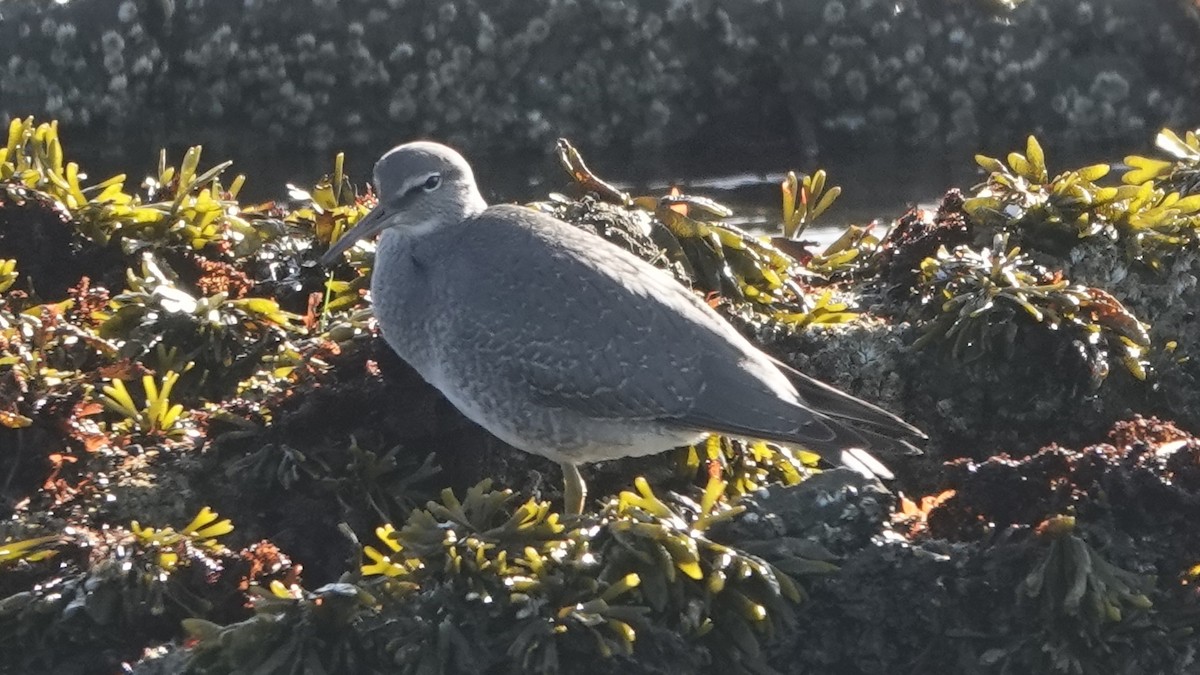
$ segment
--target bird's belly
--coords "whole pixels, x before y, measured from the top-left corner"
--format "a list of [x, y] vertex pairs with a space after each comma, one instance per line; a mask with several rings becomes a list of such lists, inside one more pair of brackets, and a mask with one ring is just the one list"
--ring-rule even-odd
[[598, 419], [584, 416], [569, 410], [543, 407], [529, 402], [520, 403], [516, 396], [492, 395], [455, 386], [436, 373], [426, 378], [436, 387], [467, 417], [503, 441], [519, 449], [557, 462], [586, 463], [654, 454], [696, 443], [706, 437], [707, 433], [675, 428], [654, 421]]
[[542, 452], [534, 452], [559, 462], [586, 463], [657, 454], [671, 449], [696, 444], [708, 436], [705, 432], [684, 431], [643, 423], [633, 427], [626, 424], [615, 425], [610, 431], [603, 427], [614, 424], [603, 420], [595, 429], [595, 434], [583, 443], [575, 445], [565, 443], [557, 448]]

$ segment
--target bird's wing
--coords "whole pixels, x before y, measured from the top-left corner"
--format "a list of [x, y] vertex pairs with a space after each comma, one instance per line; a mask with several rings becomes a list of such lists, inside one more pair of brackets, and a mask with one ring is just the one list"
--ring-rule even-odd
[[827, 416], [855, 423], [868, 425], [883, 433], [920, 440], [924, 440], [928, 437], [919, 429], [906, 422], [896, 415], [807, 375], [775, 358], [771, 358], [772, 363], [783, 373], [797, 390], [801, 400], [806, 404], [818, 409]]
[[[739, 365], [714, 359], [704, 363], [706, 387], [696, 398], [692, 408], [672, 421], [682, 427], [708, 431], [737, 437], [765, 440], [802, 447], [818, 454], [834, 464], [845, 464], [867, 475], [890, 478], [890, 471], [867, 450], [893, 455], [916, 455], [922, 452], [904, 439], [918, 436], [899, 431], [912, 428], [905, 424], [885, 431], [875, 426], [859, 423], [837, 413], [852, 413], [860, 417], [872, 417], [861, 411], [877, 411], [887, 419], [888, 413], [844, 393], [830, 398], [836, 405], [829, 411], [820, 404], [777, 394], [772, 377], [748, 379], [742, 371], [762, 368], [761, 363]], [[761, 353], [762, 360], [774, 367], [773, 360]], [[826, 397], [828, 387], [818, 387], [817, 391]], [[809, 377], [809, 384], [822, 385]], [[752, 381], [771, 386], [753, 386]]]
[[[550, 217], [521, 207], [494, 207], [483, 214], [486, 218], [461, 235], [441, 271], [449, 279], [469, 279], [474, 291], [454, 296], [470, 300], [468, 311], [453, 314], [474, 324], [446, 332], [451, 335], [470, 336], [471, 344], [453, 345], [454, 349], [475, 349], [491, 362], [491, 373], [510, 382], [522, 382], [543, 406], [569, 409], [595, 418], [655, 420], [684, 428], [803, 445], [823, 454], [849, 447], [886, 447], [897, 444], [887, 434], [921, 437], [920, 432], [887, 412], [801, 374], [762, 353], [688, 289], [639, 258], [603, 240]], [[511, 303], [513, 296], [524, 299], [517, 317]], [[859, 429], [846, 423], [863, 422], [876, 428]]]
[[543, 407], [568, 409], [598, 419], [658, 419], [682, 414], [690, 405], [702, 383], [699, 361], [709, 337], [694, 295], [661, 271], [618, 247], [541, 213], [519, 207], [493, 207], [466, 225], [440, 259], [429, 262], [440, 284], [470, 284], [469, 292], [456, 291], [453, 296], [462, 307], [445, 320], [463, 322], [442, 333], [462, 342], [445, 348], [473, 351], [486, 376], [523, 385]]
[[723, 363], [714, 358], [706, 358], [702, 361], [706, 387], [695, 397], [692, 407], [672, 420], [678, 424], [740, 437], [824, 446], [838, 441], [837, 429], [823, 416], [781, 396], [778, 392], [747, 376], [745, 364]]

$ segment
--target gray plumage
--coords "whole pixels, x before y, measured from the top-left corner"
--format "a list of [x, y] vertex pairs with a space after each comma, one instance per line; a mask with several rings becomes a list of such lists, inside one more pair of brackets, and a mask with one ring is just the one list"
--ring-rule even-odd
[[696, 442], [711, 432], [795, 444], [834, 457], [851, 447], [903, 445], [902, 437], [921, 438], [921, 433], [895, 416], [798, 373], [760, 351], [689, 290], [655, 267], [605, 240], [542, 213], [516, 205], [487, 206], [477, 190], [469, 165], [453, 149], [420, 141], [393, 148], [375, 167], [380, 205], [326, 254], [327, 264], [358, 239], [382, 231], [371, 284], [375, 312], [387, 343], [468, 417], [513, 446], [554, 460], [573, 469], [582, 463], [653, 453]]

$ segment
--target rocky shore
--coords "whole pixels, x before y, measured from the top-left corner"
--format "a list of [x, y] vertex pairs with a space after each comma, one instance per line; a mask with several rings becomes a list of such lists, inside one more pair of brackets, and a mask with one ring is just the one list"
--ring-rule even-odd
[[1200, 488], [1200, 393], [1194, 308], [1200, 305], [1200, 143], [1195, 132], [1160, 132], [1156, 156], [1117, 158], [1125, 166], [1058, 167], [1034, 138], [1002, 160], [979, 156], [985, 182], [946, 193], [937, 208], [850, 230], [827, 248], [804, 244], [804, 230], [838, 204], [823, 171], [784, 181], [779, 237], [757, 237], [721, 223], [728, 209], [698, 194], [629, 195], [590, 173], [570, 143], [559, 142], [563, 189], [532, 204], [657, 261], [770, 351], [811, 374], [909, 418], [931, 434], [924, 456], [887, 458], [899, 477], [888, 486], [825, 466], [799, 449], [721, 439], [662, 455], [588, 468], [594, 499], [579, 520], [558, 514], [555, 466], [502, 445], [464, 419], [379, 340], [364, 294], [374, 249], [359, 245], [332, 274], [314, 264], [325, 248], [375, 204], [361, 178], [346, 175], [341, 154], [320, 183], [268, 204], [238, 200], [244, 179], [192, 147], [140, 183], [126, 176], [82, 178], [54, 124], [15, 119], [0, 153], [0, 610], [0, 668], [14, 672], [510, 673], [1191, 673], [1197, 668]]

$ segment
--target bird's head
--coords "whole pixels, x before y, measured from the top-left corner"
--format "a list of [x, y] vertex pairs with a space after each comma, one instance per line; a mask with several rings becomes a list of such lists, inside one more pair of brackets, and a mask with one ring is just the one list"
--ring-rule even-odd
[[355, 243], [387, 230], [413, 235], [423, 234], [442, 226], [459, 222], [484, 210], [487, 206], [477, 188], [471, 167], [459, 153], [451, 148], [434, 142], [418, 141], [397, 146], [381, 157], [374, 167], [374, 180], [378, 201], [377, 206], [339, 239], [320, 260], [324, 266], [337, 262], [338, 257]]

